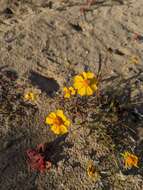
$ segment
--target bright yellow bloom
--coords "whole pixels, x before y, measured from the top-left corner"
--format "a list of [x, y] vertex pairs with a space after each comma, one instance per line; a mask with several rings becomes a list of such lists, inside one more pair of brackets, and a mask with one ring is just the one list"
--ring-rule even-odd
[[138, 167], [138, 157], [136, 155], [132, 154], [127, 151], [123, 154], [120, 154], [123, 156], [124, 160], [125, 167], [126, 169], [131, 168], [134, 166], [134, 167]]
[[74, 88], [72, 87], [66, 88], [68, 87], [64, 87], [63, 92], [64, 90], [64, 97], [66, 98], [70, 98], [72, 96], [70, 95], [75, 95], [76, 92]]
[[36, 94], [35, 94], [32, 92], [28, 92], [24, 94], [24, 100], [29, 101], [35, 101], [36, 99]]
[[60, 135], [61, 133], [61, 135], [66, 133], [68, 132], [68, 128], [70, 124], [70, 122], [66, 116], [64, 114], [62, 110], [57, 110], [56, 112], [52, 112], [46, 117], [46, 121], [45, 122], [50, 125], [51, 129], [55, 134]]
[[79, 75], [75, 76], [74, 81], [74, 85], [75, 89], [77, 89], [78, 94], [82, 96], [88, 95], [87, 96], [93, 95], [94, 92], [97, 91], [98, 87], [97, 89], [97, 81], [95, 76], [94, 73], [90, 72], [84, 72]]

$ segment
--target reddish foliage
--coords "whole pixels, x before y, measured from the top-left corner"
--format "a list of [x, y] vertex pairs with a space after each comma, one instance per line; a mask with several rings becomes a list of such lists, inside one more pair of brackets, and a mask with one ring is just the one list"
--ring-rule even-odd
[[44, 155], [44, 151], [45, 149], [44, 144], [39, 144], [41, 145], [37, 145], [36, 149], [31, 149], [27, 150], [27, 162], [30, 167], [33, 171], [37, 171], [44, 172], [45, 170], [50, 168], [51, 166], [51, 164], [48, 160], [47, 162]]

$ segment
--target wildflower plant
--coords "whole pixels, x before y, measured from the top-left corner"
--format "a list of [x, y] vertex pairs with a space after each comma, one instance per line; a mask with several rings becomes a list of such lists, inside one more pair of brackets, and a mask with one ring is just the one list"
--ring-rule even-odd
[[47, 161], [45, 157], [44, 150], [41, 151], [41, 145], [39, 145], [34, 149], [28, 149], [27, 152], [27, 163], [29, 167], [32, 171], [38, 171], [42, 173], [51, 168], [51, 162]]
[[46, 118], [46, 119], [45, 123], [49, 125], [50, 125], [51, 130], [56, 134], [58, 135], [62, 135], [68, 132], [68, 129], [70, 125], [70, 121], [64, 114], [63, 110], [58, 110], [55, 112], [51, 112]]
[[[98, 145], [95, 150], [93, 146], [93, 153], [97, 154], [97, 158], [100, 162], [99, 163], [102, 167], [98, 166], [98, 169], [92, 161], [89, 162], [86, 169], [86, 172], [89, 177], [95, 181], [101, 178], [100, 174], [102, 174], [101, 170], [103, 169], [106, 162], [108, 165], [108, 170], [114, 174], [116, 172], [120, 169], [116, 157], [116, 153], [121, 150], [121, 146], [130, 146], [130, 139], [127, 137], [132, 135], [131, 126], [132, 121], [130, 122], [132, 114], [131, 110], [133, 111], [132, 107], [128, 108], [130, 101], [127, 97], [128, 91], [126, 84], [122, 82], [122, 80], [117, 81], [116, 85], [111, 86], [112, 82], [107, 85], [106, 89], [100, 88], [100, 94], [98, 94], [99, 90], [100, 81], [100, 77], [97, 73], [97, 77], [93, 72], [87, 71], [88, 72], [83, 72], [77, 75], [73, 78], [73, 83], [68, 87], [63, 87], [64, 99], [62, 95], [58, 99], [58, 106], [63, 108], [50, 113], [45, 117], [45, 123], [50, 126], [51, 131], [57, 135], [62, 135], [68, 133], [71, 122], [65, 114], [64, 109], [69, 114], [73, 124], [75, 124], [75, 128], [74, 131], [78, 130], [79, 128], [87, 126], [89, 130], [89, 134], [93, 133], [96, 137], [99, 147], [98, 149]], [[31, 166], [40, 170], [45, 170], [45, 164], [43, 155], [39, 154], [32, 150], [33, 151], [28, 152]], [[135, 155], [125, 151], [122, 155], [123, 156], [124, 166], [127, 169], [134, 167], [138, 167], [139, 158]], [[27, 98], [34, 100], [34, 94], [28, 94]], [[100, 157], [104, 156], [103, 160], [100, 160]]]

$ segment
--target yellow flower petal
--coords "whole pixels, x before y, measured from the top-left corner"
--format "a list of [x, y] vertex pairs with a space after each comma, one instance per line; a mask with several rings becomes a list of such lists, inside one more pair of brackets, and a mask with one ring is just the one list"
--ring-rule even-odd
[[93, 95], [93, 90], [89, 87], [86, 88], [86, 93], [88, 96]]
[[54, 120], [56, 117], [56, 116], [55, 112], [51, 112], [49, 115], [49, 117], [53, 118]]
[[86, 79], [90, 79], [94, 78], [94, 73], [90, 72], [83, 72], [82, 74], [85, 80]]
[[48, 117], [46, 117], [45, 123], [48, 124], [53, 124], [53, 119], [52, 119]]
[[68, 132], [68, 130], [66, 126], [62, 125], [60, 127], [60, 134], [64, 134]]
[[64, 96], [64, 98], [70, 98], [72, 96], [68, 93], [67, 92]]
[[66, 94], [68, 92], [68, 88], [66, 87], [64, 87], [63, 90]]
[[83, 87], [79, 89], [78, 90], [78, 94], [82, 96], [86, 95], [86, 89], [87, 88]]
[[55, 134], [60, 135], [64, 134], [68, 132], [67, 127], [63, 125], [59, 126], [53, 125], [52, 124], [51, 129]]
[[59, 126], [53, 125], [51, 127], [51, 132], [52, 130], [55, 134], [59, 135], [60, 134], [60, 130]]
[[71, 95], [69, 89], [65, 87], [64, 90], [64, 98], [70, 98]]
[[69, 87], [70, 92], [71, 90], [71, 95], [75, 95], [76, 92], [74, 88], [73, 87]]
[[54, 121], [56, 117], [56, 114], [53, 112], [51, 112], [46, 118], [46, 119], [45, 123], [48, 124], [53, 124]]
[[58, 116], [63, 115], [63, 110], [59, 109], [56, 111], [56, 114], [60, 115]]
[[64, 87], [63, 92], [64, 90], [64, 98], [70, 98], [72, 96], [70, 95], [75, 95], [75, 91], [76, 92], [74, 88], [72, 87], [66, 88], [68, 87]]
[[82, 74], [85, 80], [86, 79], [88, 78], [87, 75], [87, 74], [88, 73], [84, 72]]
[[81, 82], [75, 82], [74, 84], [74, 88], [77, 89], [82, 88], [83, 87], [83, 83]]
[[74, 82], [81, 82], [82, 83], [84, 79], [83, 78], [81, 75], [77, 75], [76, 77], [75, 75]]
[[96, 84], [92, 84], [91, 87], [93, 91], [97, 91], [98, 88]]
[[56, 115], [63, 119], [64, 122], [66, 120], [66, 116], [64, 115], [63, 110], [57, 110], [56, 114], [58, 114]]
[[67, 119], [64, 123], [68, 128], [71, 122]]
[[94, 73], [90, 72], [87, 72], [86, 75], [88, 79], [90, 79], [94, 78]]
[[68, 88], [66, 87], [63, 88], [64, 91], [68, 91]]

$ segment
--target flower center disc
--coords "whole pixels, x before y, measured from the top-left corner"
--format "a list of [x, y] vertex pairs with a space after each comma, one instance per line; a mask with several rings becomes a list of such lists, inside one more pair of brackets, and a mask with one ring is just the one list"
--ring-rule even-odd
[[128, 163], [131, 164], [135, 163], [136, 161], [133, 157], [129, 157], [128, 159]]
[[86, 80], [83, 81], [84, 86], [88, 87], [86, 86], [89, 86], [90, 82], [90, 81], [86, 79]]
[[56, 126], [57, 124], [59, 126], [63, 124], [63, 120], [59, 117], [57, 117], [54, 122]]

